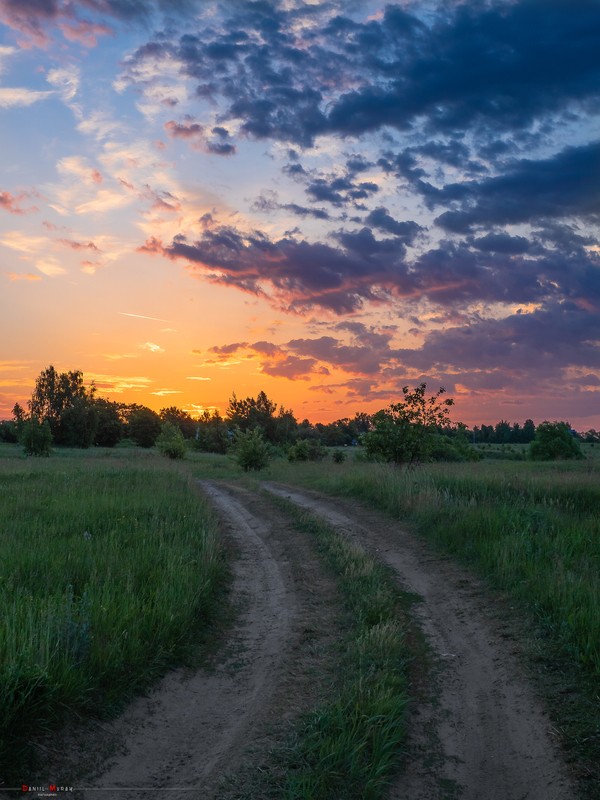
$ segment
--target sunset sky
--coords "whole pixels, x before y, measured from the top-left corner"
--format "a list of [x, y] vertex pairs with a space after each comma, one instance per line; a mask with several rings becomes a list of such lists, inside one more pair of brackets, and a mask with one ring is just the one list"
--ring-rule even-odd
[[444, 386], [456, 401], [454, 418], [472, 424], [566, 419], [579, 430], [600, 426], [600, 0], [405, 0], [387, 5], [371, 0], [74, 0], [0, 0], [0, 418], [9, 418], [15, 401], [26, 404], [37, 375], [51, 363], [60, 371], [80, 368], [107, 398], [159, 408], [174, 405], [192, 412], [225, 407], [234, 390], [240, 398], [260, 392], [314, 423], [376, 410], [398, 399], [402, 385]]

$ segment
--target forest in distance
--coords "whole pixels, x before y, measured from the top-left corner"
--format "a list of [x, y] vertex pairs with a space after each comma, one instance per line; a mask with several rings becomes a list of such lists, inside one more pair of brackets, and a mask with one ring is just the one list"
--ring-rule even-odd
[[[234, 392], [223, 415], [217, 410], [206, 410], [197, 417], [173, 405], [156, 412], [145, 405], [121, 403], [97, 396], [94, 384], [86, 385], [83, 372], [79, 370], [60, 372], [51, 365], [37, 377], [27, 409], [15, 403], [12, 419], [0, 421], [0, 442], [16, 443], [22, 440], [25, 431], [38, 436], [47, 452], [51, 445], [87, 448], [92, 446], [113, 447], [124, 441], [143, 447], [154, 447], [165, 424], [201, 452], [226, 453], [234, 443], [237, 434], [258, 429], [262, 439], [285, 455], [300, 442], [300, 458], [318, 458], [323, 456], [321, 448], [355, 446], [363, 443], [374, 460], [395, 461], [445, 460], [449, 461], [476, 460], [479, 452], [470, 445], [530, 445], [536, 441], [536, 436], [562, 440], [544, 458], [581, 457], [580, 443], [594, 444], [600, 441], [600, 433], [594, 429], [581, 432], [574, 431], [568, 422], [544, 422], [537, 426], [532, 419], [526, 419], [523, 424], [501, 420], [494, 425], [469, 426], [449, 419], [449, 407], [455, 404], [442, 387], [434, 394], [428, 394], [425, 382], [411, 390], [404, 386], [399, 402], [372, 414], [362, 412], [327, 423], [312, 423], [307, 419], [299, 421], [292, 410], [276, 403], [261, 390], [256, 397], [238, 398]], [[399, 454], [387, 440], [394, 436], [406, 439], [407, 431], [426, 430], [431, 434], [426, 448]]]

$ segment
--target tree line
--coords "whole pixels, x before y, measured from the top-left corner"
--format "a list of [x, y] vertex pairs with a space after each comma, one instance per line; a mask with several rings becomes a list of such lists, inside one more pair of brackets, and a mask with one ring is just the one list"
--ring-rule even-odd
[[[470, 429], [461, 423], [450, 423], [449, 410], [454, 402], [441, 387], [436, 394], [427, 395], [425, 382], [414, 388], [403, 387], [399, 401], [373, 414], [361, 412], [326, 424], [298, 421], [292, 410], [276, 404], [262, 391], [255, 397], [238, 398], [234, 392], [224, 414], [206, 410], [197, 419], [175, 406], [165, 407], [158, 413], [144, 405], [119, 403], [97, 396], [94, 384], [86, 385], [82, 371], [59, 372], [51, 365], [38, 375], [26, 410], [17, 403], [13, 409], [13, 419], [0, 422], [0, 442], [23, 442], [26, 452], [49, 452], [51, 445], [85, 448], [93, 446], [113, 447], [125, 440], [141, 447], [160, 446], [167, 455], [180, 458], [187, 444], [205, 452], [226, 453], [233, 448], [263, 454], [255, 460], [263, 462], [269, 452], [278, 451], [292, 460], [317, 460], [324, 457], [328, 449], [362, 444], [368, 456], [374, 459], [410, 464], [428, 460], [466, 460], [478, 457], [471, 443], [508, 444], [532, 444], [542, 428], [529, 419], [522, 425], [501, 421], [494, 425], [481, 425]], [[574, 438], [567, 423], [546, 423], [542, 425], [560, 425], [564, 454], [572, 448], [568, 441]], [[586, 441], [600, 440], [595, 430], [578, 437]]]

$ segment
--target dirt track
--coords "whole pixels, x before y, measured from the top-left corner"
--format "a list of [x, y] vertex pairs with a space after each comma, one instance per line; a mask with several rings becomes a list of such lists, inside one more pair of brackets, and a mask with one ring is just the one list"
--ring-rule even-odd
[[[297, 713], [312, 706], [326, 687], [322, 664], [330, 658], [340, 608], [335, 585], [323, 570], [307, 537], [295, 530], [267, 498], [228, 485], [202, 481], [201, 488], [209, 496], [240, 556], [235, 563], [233, 599], [241, 611], [225, 651], [213, 672], [173, 673], [148, 697], [135, 702], [124, 716], [107, 728], [104, 735], [120, 743], [119, 754], [86, 785], [95, 788], [80, 795], [87, 799], [111, 795], [97, 789], [120, 788], [114, 795], [125, 800], [156, 798], [158, 789], [169, 789], [167, 797], [204, 800], [239, 796], [256, 765], [266, 763], [267, 752]], [[390, 520], [354, 505], [276, 484], [264, 484], [264, 488], [316, 514], [391, 566], [403, 588], [418, 594], [423, 600], [414, 606], [414, 614], [433, 651], [436, 662], [435, 692], [413, 712], [406, 765], [389, 795], [392, 800], [440, 800], [459, 797], [465, 800], [573, 800], [576, 796], [559, 757], [547, 718], [520, 668], [513, 641], [505, 625], [494, 614], [479, 584], [448, 561], [440, 558]], [[147, 787], [149, 791], [125, 791], [125, 787]]]

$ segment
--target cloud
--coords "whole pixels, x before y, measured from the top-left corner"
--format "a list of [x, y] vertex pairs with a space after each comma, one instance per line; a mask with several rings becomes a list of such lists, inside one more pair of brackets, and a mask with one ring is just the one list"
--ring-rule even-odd
[[58, 241], [66, 247], [76, 251], [86, 250], [90, 250], [99, 253], [101, 252], [100, 248], [97, 245], [90, 241], [86, 243], [68, 239], [58, 239]]
[[355, 233], [343, 233], [338, 236], [342, 248], [318, 242], [299, 241], [290, 236], [274, 241], [261, 232], [244, 233], [232, 227], [222, 226], [213, 230], [206, 230], [201, 239], [190, 244], [184, 236], [176, 236], [170, 245], [165, 246], [156, 239], [149, 239], [142, 249], [146, 252], [159, 253], [173, 259], [183, 258], [207, 272], [212, 281], [234, 286], [251, 293], [263, 295], [270, 289], [275, 300], [287, 303], [289, 310], [301, 310], [316, 306], [327, 308], [339, 314], [358, 309], [366, 299], [378, 299], [376, 285], [389, 283], [399, 287], [408, 279], [404, 259], [404, 246], [397, 240], [376, 240], [367, 228]]
[[[139, 22], [148, 25], [160, 13], [171, 16], [193, 11], [196, 4], [193, 0], [81, 0], [76, 4], [68, 0], [0, 0], [0, 20], [6, 25], [18, 31], [25, 36], [24, 43], [29, 45], [46, 46], [51, 36], [53, 25], [59, 28], [68, 41], [76, 41], [87, 46], [95, 46], [98, 35], [110, 33], [112, 28], [101, 21], [105, 19], [127, 23]], [[83, 19], [78, 15], [83, 12], [97, 16], [95, 21]]]
[[161, 346], [155, 343], [150, 342], [146, 342], [139, 345], [140, 348], [149, 352], [154, 353], [163, 353], [166, 351]]
[[10, 213], [19, 215], [28, 214], [39, 209], [32, 207], [28, 209], [23, 209], [20, 204], [29, 196], [24, 192], [14, 195], [6, 191], [0, 191], [0, 208]]
[[[600, 69], [596, 55], [600, 42], [600, 24], [594, 0], [579, 2], [576, 14], [567, 3], [543, 4], [535, 0], [519, 2], [441, 3], [427, 7], [388, 5], [379, 17], [366, 19], [346, 5], [329, 4], [238, 3], [224, 5], [201, 30], [191, 29], [177, 39], [163, 37], [139, 48], [129, 61], [125, 76], [135, 82], [135, 70], [158, 52], [176, 59], [196, 85], [196, 94], [221, 105], [223, 121], [240, 120], [239, 133], [256, 139], [270, 139], [310, 147], [323, 135], [357, 136], [387, 128], [409, 133], [421, 125], [431, 133], [450, 134], [476, 127], [488, 132], [527, 130], [536, 120], [597, 104], [600, 93]], [[429, 144], [429, 156], [451, 164], [462, 150], [455, 144]]]
[[262, 340], [254, 342], [238, 342], [212, 347], [208, 350], [220, 360], [228, 361], [233, 354], [243, 358], [254, 358], [260, 362], [259, 372], [272, 376], [293, 379], [305, 379], [328, 375], [333, 371], [340, 370], [352, 375], [377, 376], [384, 367], [390, 367], [396, 363], [397, 352], [390, 344], [395, 330], [380, 330], [359, 322], [345, 322], [334, 325], [335, 335], [293, 339], [280, 344]]
[[25, 107], [37, 102], [49, 98], [55, 93], [51, 91], [30, 90], [32, 89], [13, 87], [14, 88], [0, 87], [0, 108]]
[[458, 202], [458, 210], [445, 211], [435, 221], [445, 229], [457, 233], [466, 232], [475, 227], [524, 223], [542, 219], [581, 217], [600, 220], [600, 187], [597, 174], [597, 165], [600, 161], [600, 140], [582, 146], [568, 147], [550, 158], [537, 160], [523, 159], [508, 165], [503, 174], [481, 180], [446, 185], [441, 189], [427, 191], [426, 198], [432, 206], [442, 203]]
[[10, 272], [6, 274], [9, 280], [14, 281], [21, 281], [34, 282], [42, 280], [41, 276], [30, 273], [18, 273]]
[[188, 115], [181, 123], [171, 120], [166, 122], [164, 127], [171, 138], [185, 140], [191, 143], [192, 147], [214, 155], [227, 156], [236, 154], [236, 146], [231, 140], [229, 131], [221, 126], [214, 126], [208, 133], [206, 128]]

